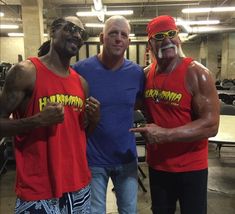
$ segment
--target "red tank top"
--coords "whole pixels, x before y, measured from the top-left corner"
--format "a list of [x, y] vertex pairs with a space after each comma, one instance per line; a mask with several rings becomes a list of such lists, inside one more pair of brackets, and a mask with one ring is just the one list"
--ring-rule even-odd
[[[186, 88], [185, 83], [185, 78], [188, 67], [192, 60], [191, 58], [184, 58], [180, 64], [171, 72], [167, 74], [155, 72], [156, 64], [153, 64], [148, 74], [146, 82], [145, 93], [145, 102], [150, 121], [164, 128], [172, 128], [182, 126], [192, 121], [193, 117], [191, 109], [192, 96], [191, 95]], [[147, 145], [147, 159], [149, 166], [157, 170], [161, 170], [171, 172], [179, 172], [199, 170], [204, 169], [208, 167], [208, 141], [206, 139], [194, 142], [183, 142], [160, 144], [151, 144]]]
[[64, 106], [64, 122], [60, 124], [47, 127], [38, 128], [22, 135], [15, 136], [15, 153], [17, 169], [16, 184], [16, 193], [19, 198], [26, 200], [37, 200], [61, 197], [63, 193], [76, 191], [88, 185], [91, 177], [86, 158], [86, 139], [85, 132], [80, 123], [80, 119], [84, 113], [84, 107], [85, 97], [80, 80], [79, 76], [75, 71], [70, 68], [70, 74], [66, 77], [61, 77], [46, 68], [38, 58], [29, 58], [36, 67], [36, 78], [34, 90], [30, 101], [24, 114], [17, 112], [13, 113], [15, 118], [20, 118], [32, 116], [41, 111], [46, 104], [48, 99], [52, 102], [62, 103]]

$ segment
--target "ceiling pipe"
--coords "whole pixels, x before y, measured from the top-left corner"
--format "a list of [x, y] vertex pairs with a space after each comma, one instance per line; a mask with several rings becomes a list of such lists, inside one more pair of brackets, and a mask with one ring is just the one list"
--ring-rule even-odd
[[207, 34], [222, 33], [231, 32], [235, 32], [235, 28], [233, 27], [215, 26], [217, 27], [206, 26], [202, 26], [200, 27], [194, 27], [190, 28], [193, 30], [189, 33], [196, 34]]
[[[209, 33], [213, 34], [214, 33], [231, 32], [235, 32], [235, 28], [234, 27], [216, 26], [199, 26], [195, 27], [190, 27], [191, 29], [191, 31], [187, 33], [196, 34], [200, 34]], [[130, 24], [147, 25], [148, 22], [152, 20], [150, 19], [129, 19]], [[181, 29], [186, 32], [188, 31], [184, 28], [184, 25], [179, 25], [183, 28]]]
[[131, 5], [108, 5], [108, 7], [126, 7], [124, 8], [130, 7], [134, 7], [138, 8], [145, 7], [167, 7], [182, 6], [198, 6], [200, 5], [199, 2], [195, 3], [183, 3], [167, 4], [168, 3], [164, 4], [147, 4], [147, 1], [146, 4], [133, 5], [129, 4]]
[[147, 23], [151, 21], [151, 19], [130, 19], [128, 20], [130, 24], [141, 24], [139, 25], [143, 24], [141, 25], [146, 25]]
[[[201, 4], [197, 3], [176, 3], [174, 4], [141, 4], [131, 5], [133, 4], [125, 5], [112, 5], [106, 4], [107, 8], [134, 8], [151, 7], [169, 7], [186, 6], [198, 6]], [[90, 7], [88, 3], [85, 7], [83, 4], [77, 4], [76, 8], [83, 9], [90, 9]], [[60, 9], [66, 9], [66, 10], [70, 9], [74, 9], [76, 7], [74, 6], [60, 6]], [[95, 1], [97, 0], [92, 0]]]

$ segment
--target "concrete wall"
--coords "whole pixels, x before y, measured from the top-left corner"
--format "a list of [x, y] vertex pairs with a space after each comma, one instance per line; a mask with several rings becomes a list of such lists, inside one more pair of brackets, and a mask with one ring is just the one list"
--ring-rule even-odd
[[221, 73], [221, 79], [228, 78], [228, 79], [232, 78], [235, 79], [235, 33], [227, 33], [223, 35], [222, 44], [222, 55], [221, 68], [222, 66]]
[[[206, 65], [213, 74], [216, 79], [231, 78], [235, 78], [235, 33], [230, 33], [225, 36], [220, 34], [218, 35], [213, 34], [203, 39], [203, 46], [202, 41], [199, 37], [195, 40], [185, 43], [183, 43], [182, 47], [184, 52], [186, 56], [189, 56], [200, 62], [204, 56], [205, 57]], [[0, 61], [8, 62], [13, 64], [18, 62], [18, 54], [24, 55], [24, 43], [23, 38], [11, 37], [0, 37]], [[141, 66], [145, 66], [145, 49], [146, 45], [142, 42], [139, 46], [139, 57], [138, 61]], [[131, 44], [129, 48], [129, 59], [135, 62], [137, 62], [136, 46]], [[88, 46], [89, 50], [89, 56], [92, 56], [98, 53], [98, 49], [96, 44], [92, 44]], [[83, 46], [79, 52], [79, 59], [82, 59], [86, 58], [86, 46]], [[147, 41], [146, 37], [141, 38], [140, 37], [136, 39], [132, 39], [133, 42], [142, 41], [140, 42]], [[99, 42], [98, 38], [90, 38], [89, 41], [94, 42]], [[72, 57], [71, 64], [74, 64], [76, 61], [76, 57]], [[220, 63], [219, 56], [222, 52], [222, 58]], [[98, 47], [102, 50], [102, 46], [102, 45]]]
[[189, 57], [190, 57], [197, 61], [200, 61], [199, 53], [200, 49], [200, 44], [197, 40], [196, 42], [183, 43], [182, 46], [183, 51], [186, 56]]
[[229, 51], [228, 55], [229, 53], [228, 58], [228, 76], [229, 76], [235, 79], [235, 33], [230, 33], [229, 36]]
[[[23, 38], [11, 37], [0, 37], [0, 60], [12, 63], [16, 63], [17, 61], [17, 55], [21, 53], [24, 57], [24, 43]], [[186, 43], [188, 44], [183, 44], [183, 49], [184, 53], [188, 56], [190, 56], [199, 61], [199, 49], [200, 45], [197, 43]], [[144, 65], [144, 60], [145, 46], [146, 45], [142, 44], [139, 47], [139, 61], [141, 65]], [[130, 49], [129, 56], [130, 60], [137, 61], [136, 51], [136, 47], [130, 45]], [[79, 54], [79, 58], [82, 59], [86, 58], [86, 49], [84, 45], [80, 50]], [[90, 56], [95, 55], [97, 52], [96, 46], [92, 44], [89, 48], [89, 50]], [[76, 60], [76, 58], [73, 58], [72, 61]], [[102, 45], [100, 48], [102, 49]]]
[[22, 55], [24, 58], [24, 42], [23, 37], [0, 37], [0, 62], [5, 62], [9, 63], [14, 64], [18, 62], [18, 54]]
[[222, 35], [220, 34], [212, 34], [214, 35], [209, 35], [207, 40], [208, 52], [208, 62], [207, 67], [215, 74], [215, 78], [218, 79], [222, 78], [221, 77], [221, 62], [222, 44]]

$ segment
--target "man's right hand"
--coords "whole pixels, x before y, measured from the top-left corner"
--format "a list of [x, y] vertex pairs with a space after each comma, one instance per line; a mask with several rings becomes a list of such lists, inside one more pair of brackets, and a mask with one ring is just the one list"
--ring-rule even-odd
[[39, 114], [40, 122], [42, 126], [49, 126], [55, 124], [62, 123], [64, 120], [64, 106], [60, 103], [53, 103], [48, 101], [47, 104]]

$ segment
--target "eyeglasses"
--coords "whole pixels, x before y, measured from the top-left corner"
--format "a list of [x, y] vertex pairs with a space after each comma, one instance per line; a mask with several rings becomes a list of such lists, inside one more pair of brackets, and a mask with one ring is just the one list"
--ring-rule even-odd
[[161, 32], [156, 34], [151, 38], [153, 38], [158, 41], [162, 41], [163, 40], [167, 37], [171, 39], [172, 38], [173, 38], [177, 35], [177, 31], [175, 30], [170, 30], [166, 32]]
[[68, 22], [67, 20], [67, 24], [63, 27], [63, 31], [64, 30], [72, 34], [77, 33], [79, 33], [81, 37], [82, 40], [85, 41], [87, 40], [89, 36], [88, 35], [85, 31], [85, 30], [76, 25], [71, 22]]

